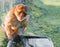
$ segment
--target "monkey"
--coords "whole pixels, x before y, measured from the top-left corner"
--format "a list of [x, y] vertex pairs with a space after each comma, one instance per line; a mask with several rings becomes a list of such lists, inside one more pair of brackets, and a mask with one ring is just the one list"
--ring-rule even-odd
[[24, 31], [24, 30], [27, 26], [29, 21], [28, 12], [28, 7], [26, 5], [22, 4], [19, 4], [10, 9], [6, 15], [5, 16], [4, 22], [3, 23], [3, 27], [7, 36], [8, 40], [9, 39], [13, 38], [18, 35], [22, 35]]
[[16, 39], [16, 36], [21, 35], [23, 34], [24, 30], [27, 26], [29, 21], [28, 12], [28, 7], [26, 5], [22, 4], [19, 4], [10, 9], [6, 15], [5, 14], [5, 18], [2, 24], [2, 26], [4, 30], [5, 35], [6, 35], [9, 40], [8, 45], [7, 43], [7, 47], [13, 47], [10, 45], [14, 44], [12, 42], [13, 40], [11, 39]]

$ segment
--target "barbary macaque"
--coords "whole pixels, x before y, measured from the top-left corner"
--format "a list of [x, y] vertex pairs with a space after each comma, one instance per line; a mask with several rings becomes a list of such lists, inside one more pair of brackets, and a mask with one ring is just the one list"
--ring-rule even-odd
[[22, 4], [19, 4], [17, 5], [11, 9], [9, 11], [5, 17], [3, 24], [3, 27], [8, 38], [9, 39], [10, 39], [16, 36], [17, 35], [22, 35], [24, 30], [27, 25], [29, 20], [28, 15], [28, 7], [26, 5]]

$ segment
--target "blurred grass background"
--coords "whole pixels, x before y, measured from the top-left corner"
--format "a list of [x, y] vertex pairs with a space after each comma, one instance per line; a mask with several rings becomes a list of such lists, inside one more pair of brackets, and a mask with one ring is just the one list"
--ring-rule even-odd
[[[29, 8], [29, 14], [30, 16], [29, 16], [29, 19], [30, 19], [29, 24], [25, 30], [25, 34], [27, 34], [27, 32], [31, 32], [37, 35], [40, 35], [40, 36], [47, 36], [51, 38], [54, 44], [55, 47], [60, 47], [60, 0], [27, 0], [27, 4]], [[1, 8], [1, 10], [0, 10], [0, 25], [1, 25], [4, 16], [6, 14], [6, 10], [7, 12], [9, 11], [6, 8]], [[3, 42], [2, 41], [5, 37], [0, 26], [0, 45], [3, 45]], [[9, 8], [11, 8], [11, 4]], [[16, 1], [19, 1], [19, 0]], [[1, 4], [1, 3], [0, 3]], [[3, 7], [3, 6], [2, 6]], [[8, 7], [7, 7], [8, 8]]]

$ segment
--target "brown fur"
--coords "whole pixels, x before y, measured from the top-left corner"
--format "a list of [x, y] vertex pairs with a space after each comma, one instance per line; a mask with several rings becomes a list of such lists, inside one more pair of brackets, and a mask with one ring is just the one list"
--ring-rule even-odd
[[[27, 26], [29, 20], [28, 20], [28, 16], [27, 15], [28, 15], [28, 9], [27, 9], [27, 6], [24, 5], [22, 4], [20, 4], [14, 7], [11, 10], [10, 9], [6, 16], [5, 16], [4, 23], [3, 23], [4, 25], [3, 25], [5, 32], [8, 38], [8, 39], [11, 39], [12, 37], [15, 37], [16, 35], [19, 35], [20, 32], [23, 32], [26, 26]], [[23, 18], [26, 17], [26, 19]], [[26, 14], [26, 16], [24, 16]], [[24, 14], [24, 13], [26, 13]], [[24, 20], [23, 19], [24, 19]]]

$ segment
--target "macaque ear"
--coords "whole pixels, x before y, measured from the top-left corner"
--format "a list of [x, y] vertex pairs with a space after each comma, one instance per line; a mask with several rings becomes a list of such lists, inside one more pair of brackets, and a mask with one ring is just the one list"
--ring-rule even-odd
[[26, 12], [28, 12], [28, 7], [25, 5], [24, 7]]

